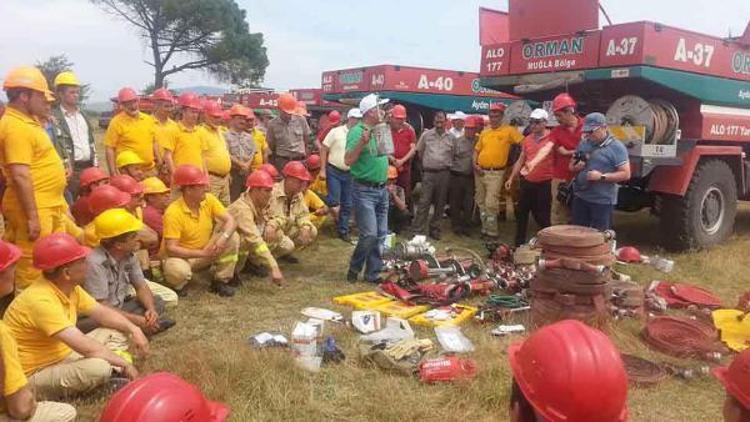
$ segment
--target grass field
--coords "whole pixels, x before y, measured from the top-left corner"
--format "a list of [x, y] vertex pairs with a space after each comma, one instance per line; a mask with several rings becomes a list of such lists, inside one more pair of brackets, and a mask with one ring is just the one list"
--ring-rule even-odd
[[[511, 339], [496, 339], [489, 334], [490, 328], [471, 321], [464, 330], [478, 349], [471, 355], [479, 365], [478, 377], [469, 382], [451, 385], [427, 386], [415, 379], [386, 373], [379, 369], [361, 364], [355, 356], [356, 335], [346, 327], [327, 324], [327, 334], [334, 335], [348, 357], [344, 364], [326, 367], [315, 375], [296, 368], [291, 354], [283, 351], [256, 351], [247, 346], [247, 338], [258, 331], [278, 330], [289, 334], [295, 321], [303, 319], [298, 311], [307, 306], [321, 306], [347, 313], [348, 309], [331, 303], [331, 297], [372, 289], [364, 283], [350, 284], [344, 281], [348, 259], [353, 247], [338, 240], [324, 237], [313, 247], [298, 254], [302, 263], [284, 268], [290, 285], [283, 289], [274, 288], [267, 280], [249, 279], [234, 298], [226, 300], [207, 293], [205, 286], [193, 286], [189, 295], [170, 314], [179, 322], [175, 328], [153, 340], [151, 356], [138, 364], [144, 374], [163, 370], [173, 372], [200, 386], [208, 397], [231, 405], [233, 421], [396, 421], [433, 419], [444, 421], [494, 421], [506, 419], [510, 379], [505, 350]], [[710, 251], [671, 255], [676, 261], [674, 272], [667, 277], [645, 266], [631, 266], [624, 270], [645, 285], [652, 280], [665, 278], [696, 283], [710, 288], [731, 305], [748, 284], [746, 251], [750, 249], [750, 209], [744, 207], [738, 215], [737, 234], [728, 242]], [[689, 381], [669, 380], [653, 388], [632, 388], [628, 396], [632, 421], [719, 421], [723, 390], [711, 377]], [[657, 237], [656, 222], [645, 214], [616, 216], [619, 244], [636, 244], [649, 253], [656, 252]], [[649, 350], [636, 338], [642, 325], [636, 321], [623, 321], [615, 326], [613, 338], [623, 351], [661, 360], [672, 360]], [[77, 403], [82, 420], [94, 420], [104, 405], [105, 397]], [[459, 244], [483, 251], [480, 241], [448, 238], [438, 243], [439, 248]], [[503, 230], [508, 237], [514, 228], [507, 222]], [[418, 330], [422, 335], [434, 339], [431, 330]]]

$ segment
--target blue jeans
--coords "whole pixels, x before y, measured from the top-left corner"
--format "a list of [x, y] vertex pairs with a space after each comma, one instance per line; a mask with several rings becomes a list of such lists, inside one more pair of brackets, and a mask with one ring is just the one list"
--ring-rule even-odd
[[376, 281], [383, 266], [382, 257], [382, 246], [388, 231], [388, 222], [389, 200], [386, 188], [374, 188], [353, 182], [352, 196], [356, 221], [359, 232], [358, 242], [351, 258], [349, 272], [358, 274], [365, 268], [365, 279], [371, 282]]
[[337, 230], [339, 234], [347, 234], [349, 231], [349, 223], [352, 206], [352, 179], [350, 173], [342, 171], [328, 164], [326, 170], [328, 194], [327, 199], [327, 203], [329, 207], [340, 206], [339, 217], [337, 224]]
[[590, 227], [600, 230], [607, 230], [611, 228], [612, 221], [612, 217], [614, 206], [610, 204], [599, 204], [586, 201], [576, 196], [573, 200], [572, 208], [573, 224], [581, 226]]

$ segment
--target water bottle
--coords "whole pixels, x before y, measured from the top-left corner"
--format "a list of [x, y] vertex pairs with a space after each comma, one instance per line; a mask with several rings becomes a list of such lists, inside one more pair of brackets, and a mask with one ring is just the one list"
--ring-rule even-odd
[[657, 255], [649, 258], [649, 264], [658, 270], [665, 273], [669, 273], [673, 270], [674, 266], [674, 261]]

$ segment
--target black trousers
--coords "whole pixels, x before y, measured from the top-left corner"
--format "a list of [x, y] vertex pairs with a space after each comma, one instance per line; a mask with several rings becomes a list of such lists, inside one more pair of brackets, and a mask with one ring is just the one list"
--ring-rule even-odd
[[449, 197], [450, 215], [453, 229], [455, 230], [463, 228], [467, 228], [471, 226], [472, 216], [474, 205], [474, 197], [475, 187], [473, 174], [463, 174], [455, 172], [451, 172], [450, 180]]
[[396, 234], [400, 234], [404, 229], [408, 228], [411, 222], [412, 217], [408, 210], [401, 210], [394, 206], [390, 204], [389, 209], [388, 222], [389, 230]]
[[535, 221], [540, 229], [545, 228], [550, 226], [551, 199], [551, 181], [537, 182], [529, 182], [521, 177], [520, 184], [519, 201], [516, 213], [516, 228], [515, 245], [518, 246], [526, 243], [526, 234], [528, 226], [529, 216], [530, 212], [533, 216]]

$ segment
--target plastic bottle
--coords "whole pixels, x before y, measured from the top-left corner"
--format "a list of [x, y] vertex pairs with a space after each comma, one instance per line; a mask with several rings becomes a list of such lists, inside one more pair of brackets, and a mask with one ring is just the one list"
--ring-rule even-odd
[[673, 269], [674, 265], [674, 261], [657, 255], [649, 258], [649, 263], [653, 267], [662, 272], [666, 273], [670, 273]]

